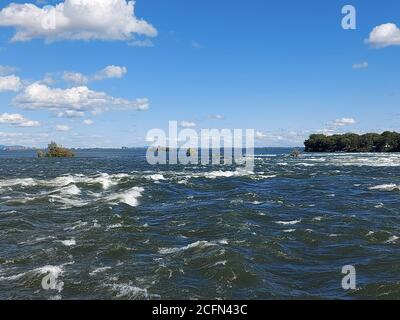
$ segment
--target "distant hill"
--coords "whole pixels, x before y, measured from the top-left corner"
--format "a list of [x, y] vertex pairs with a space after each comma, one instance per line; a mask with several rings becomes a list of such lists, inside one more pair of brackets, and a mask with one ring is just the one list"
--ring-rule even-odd
[[30, 148], [23, 146], [16, 145], [14, 146], [10, 146], [0, 145], [0, 150], [5, 151], [18, 151], [29, 150]]

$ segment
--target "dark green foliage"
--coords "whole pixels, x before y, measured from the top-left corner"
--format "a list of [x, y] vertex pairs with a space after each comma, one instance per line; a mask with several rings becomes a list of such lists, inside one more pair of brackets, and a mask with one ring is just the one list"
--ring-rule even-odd
[[322, 134], [314, 134], [309, 137], [309, 139], [304, 142], [306, 152], [400, 152], [400, 134], [395, 132], [388, 132], [388, 131], [381, 134], [369, 133], [363, 135], [359, 135], [351, 133], [340, 135], [327, 136]]

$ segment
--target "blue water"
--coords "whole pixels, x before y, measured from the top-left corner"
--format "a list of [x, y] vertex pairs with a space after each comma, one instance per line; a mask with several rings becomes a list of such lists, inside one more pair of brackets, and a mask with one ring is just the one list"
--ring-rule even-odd
[[[0, 299], [233, 299], [400, 298], [400, 154], [307, 154], [295, 159], [287, 156], [291, 149], [256, 149], [255, 154], [255, 168], [253, 173], [240, 171], [236, 166], [151, 166], [147, 164], [144, 149], [128, 150], [95, 150], [79, 151], [74, 159], [37, 159], [34, 152], [0, 152]], [[342, 287], [342, 268], [345, 264], [356, 267], [356, 290], [345, 291]], [[53, 286], [47, 289], [42, 286], [43, 277], [52, 275]]]

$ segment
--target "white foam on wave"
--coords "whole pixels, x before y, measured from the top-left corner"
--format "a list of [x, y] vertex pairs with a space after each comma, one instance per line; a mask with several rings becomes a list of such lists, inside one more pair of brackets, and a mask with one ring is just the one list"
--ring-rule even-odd
[[164, 176], [161, 174], [151, 174], [153, 175], [146, 176], [146, 180], [147, 179], [155, 181], [166, 180]]
[[143, 289], [133, 285], [130, 283], [126, 284], [113, 284], [112, 287], [113, 290], [118, 292], [116, 296], [116, 298], [123, 298], [125, 297], [134, 299], [141, 298], [148, 298], [148, 293], [147, 289]]
[[396, 243], [399, 238], [399, 237], [394, 235], [392, 236], [386, 241], [384, 242], [387, 244], [391, 244]]
[[275, 221], [276, 224], [285, 225], [293, 225], [297, 224], [301, 222], [301, 218], [300, 220], [284, 221]]
[[64, 231], [72, 231], [83, 227], [87, 225], [89, 223], [80, 220], [78, 221], [77, 221], [73, 223], [72, 222], [72, 226], [65, 228], [64, 227]]
[[111, 229], [115, 229], [123, 227], [124, 226], [120, 223], [115, 224], [111, 225], [110, 225], [106, 227], [106, 229], [107, 231]]
[[94, 276], [99, 273], [102, 273], [113, 268], [109, 267], [100, 267], [98, 268], [97, 268], [91, 272], [90, 271], [89, 276]]
[[219, 266], [220, 265], [225, 266], [227, 264], [227, 260], [221, 260], [223, 261], [219, 261], [214, 264], [214, 266]]
[[227, 245], [228, 241], [225, 239], [217, 241], [197, 241], [188, 245], [183, 247], [167, 248], [162, 248], [157, 251], [161, 254], [170, 254], [179, 252], [184, 251], [195, 248], [204, 248], [219, 245], [217, 244]]
[[71, 198], [65, 197], [67, 196], [50, 195], [49, 197], [49, 201], [52, 202], [57, 202], [63, 204], [64, 204], [64, 209], [68, 209], [74, 207], [83, 207], [89, 204], [89, 202], [86, 202], [79, 199]]
[[105, 173], [101, 173], [93, 176], [77, 175], [70, 175], [58, 177], [49, 181], [45, 181], [41, 180], [40, 183], [49, 186], [61, 186], [59, 187], [66, 186], [72, 184], [81, 183], [90, 185], [99, 184], [103, 186], [101, 187], [105, 190], [118, 183], [118, 181], [126, 176], [125, 174], [121, 175], [122, 174], [110, 175]]
[[76, 241], [75, 239], [71, 239], [69, 240], [63, 240], [58, 242], [62, 243], [64, 246], [71, 247], [69, 246], [74, 246], [76, 245]]
[[51, 288], [60, 292], [63, 290], [64, 283], [62, 281], [58, 281], [57, 280], [60, 275], [64, 272], [63, 265], [61, 266], [56, 266], [46, 265], [46, 266], [39, 268], [38, 268], [33, 271], [39, 274], [44, 275], [48, 274], [52, 276], [53, 280], [57, 281], [56, 282], [52, 285], [55, 287]]
[[376, 167], [395, 167], [400, 166], [400, 154], [390, 153], [355, 153], [353, 154], [332, 154], [328, 159], [327, 165], [346, 166], [357, 166], [361, 167], [365, 166]]
[[222, 177], [228, 178], [231, 177], [236, 177], [241, 176], [252, 175], [255, 173], [244, 170], [237, 169], [239, 170], [231, 171], [213, 171], [204, 173], [204, 177], [211, 179], [214, 179]]
[[27, 204], [27, 203], [35, 200], [39, 198], [40, 197], [25, 196], [27, 197], [21, 198], [14, 198], [7, 196], [8, 197], [3, 197], [0, 199], [5, 200], [6, 200], [6, 203], [12, 203]]
[[62, 195], [71, 196], [76, 196], [81, 194], [81, 190], [75, 185], [70, 185], [65, 187], [64, 187], [58, 190]]
[[315, 164], [307, 163], [303, 163], [305, 162], [301, 163], [297, 163], [297, 165], [299, 165], [307, 167], [311, 167], [315, 166]]
[[64, 283], [61, 281], [57, 281], [57, 280], [64, 272], [64, 266], [68, 264], [73, 264], [71, 263], [67, 263], [59, 266], [48, 265], [41, 267], [25, 272], [19, 274], [6, 277], [0, 277], [0, 281], [13, 281], [18, 280], [26, 276], [31, 275], [51, 275], [53, 279], [55, 282], [53, 285], [54, 287], [50, 289], [56, 290], [60, 293], [63, 289]]
[[34, 186], [38, 183], [32, 178], [23, 178], [19, 179], [14, 179], [4, 180], [0, 180], [0, 188], [5, 187], [18, 186], [16, 185], [27, 186]]
[[283, 232], [288, 233], [292, 233], [296, 231], [296, 229], [286, 229], [288, 230], [283, 230]]
[[44, 241], [46, 240], [55, 239], [55, 237], [53, 236], [48, 236], [44, 237], [37, 237], [34, 239], [28, 240], [21, 242], [17, 243], [20, 245], [27, 244], [32, 244]]
[[107, 197], [107, 200], [112, 204], [124, 203], [132, 207], [136, 207], [139, 203], [138, 198], [142, 197], [141, 196], [144, 191], [144, 189], [140, 187], [134, 187], [126, 191], [119, 193], [115, 193]]
[[47, 180], [30, 178], [20, 178], [16, 179], [0, 180], [0, 188], [4, 187], [19, 186], [37, 186], [39, 185], [49, 187], [64, 187], [73, 184], [82, 183], [91, 185], [96, 184], [101, 184], [103, 189], [108, 189], [112, 186], [117, 184], [122, 179], [131, 176], [128, 174], [114, 174], [101, 173], [91, 176], [86, 176], [81, 174], [73, 175], [68, 175], [62, 176]]
[[395, 184], [381, 184], [383, 185], [379, 185], [372, 187], [370, 187], [369, 190], [387, 191], [389, 191], [400, 190], [400, 186], [399, 186]]

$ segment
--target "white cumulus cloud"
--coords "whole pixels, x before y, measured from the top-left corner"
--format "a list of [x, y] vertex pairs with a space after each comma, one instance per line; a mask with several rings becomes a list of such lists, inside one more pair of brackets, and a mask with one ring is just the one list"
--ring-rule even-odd
[[110, 65], [101, 70], [102, 71], [97, 72], [93, 78], [94, 80], [99, 81], [105, 79], [110, 79], [115, 78], [119, 79], [123, 77], [127, 72], [127, 68], [113, 65]]
[[140, 19], [135, 16], [135, 2], [123, 0], [66, 0], [59, 3], [54, 7], [50, 7], [46, 6], [42, 8], [30, 3], [19, 4], [15, 3], [11, 3], [0, 11], [0, 26], [7, 27], [14, 27], [16, 31], [11, 41], [28, 41], [35, 38], [41, 38], [47, 41], [64, 40], [131, 40], [134, 35], [157, 36], [157, 30], [150, 24], [144, 20]]
[[57, 114], [59, 118], [77, 118], [84, 117], [85, 115], [85, 113], [81, 111], [71, 110], [64, 110], [66, 111], [62, 111]]
[[16, 68], [10, 66], [6, 66], [0, 65], [0, 76], [7, 75], [14, 72], [15, 70], [16, 72]]
[[136, 40], [129, 43], [128, 44], [129, 46], [143, 48], [154, 47], [154, 42], [149, 39], [145, 39], [143, 40]]
[[97, 72], [92, 76], [88, 76], [84, 74], [78, 72], [64, 71], [62, 78], [66, 82], [70, 84], [79, 86], [80, 85], [85, 85], [89, 83], [89, 82], [106, 80], [107, 79], [121, 79], [128, 71], [126, 67], [122, 66], [109, 65]]
[[352, 68], [355, 69], [365, 69], [369, 67], [369, 63], [367, 62], [363, 62], [361, 63], [353, 64]]
[[338, 127], [350, 125], [356, 124], [356, 120], [352, 118], [342, 118], [340, 119], [336, 119], [333, 123], [334, 126]]
[[15, 97], [12, 102], [15, 107], [32, 110], [45, 109], [52, 111], [62, 112], [67, 115], [70, 111], [70, 115], [82, 115], [71, 113], [71, 111], [75, 111], [82, 112], [89, 111], [95, 114], [109, 110], [112, 108], [118, 108], [124, 110], [147, 110], [149, 106], [149, 100], [146, 98], [137, 99], [133, 101], [109, 96], [105, 93], [92, 90], [85, 86], [74, 87], [66, 89], [56, 88], [52, 88], [44, 84], [38, 83], [33, 83], [24, 88], [24, 90]]
[[74, 85], [84, 85], [88, 83], [89, 81], [88, 77], [87, 77], [81, 73], [65, 71], [63, 74], [63, 80]]
[[14, 114], [2, 113], [4, 114], [0, 114], [0, 124], [8, 124], [13, 126], [22, 127], [36, 127], [40, 125], [41, 124], [37, 121], [30, 120], [24, 117], [20, 114]]
[[16, 92], [20, 90], [22, 86], [22, 83], [20, 78], [14, 75], [9, 75], [11, 76], [0, 76], [0, 92], [11, 91], [12, 91]]
[[56, 125], [56, 127], [55, 127], [57, 131], [66, 132], [71, 130], [71, 128], [67, 125]]
[[95, 122], [93, 120], [89, 119], [85, 119], [83, 122], [83, 124], [88, 125], [88, 126], [93, 124]]
[[365, 40], [365, 42], [377, 48], [382, 48], [395, 45], [400, 45], [400, 30], [396, 24], [391, 23], [387, 23], [378, 26], [373, 29], [370, 34], [368, 39]]

